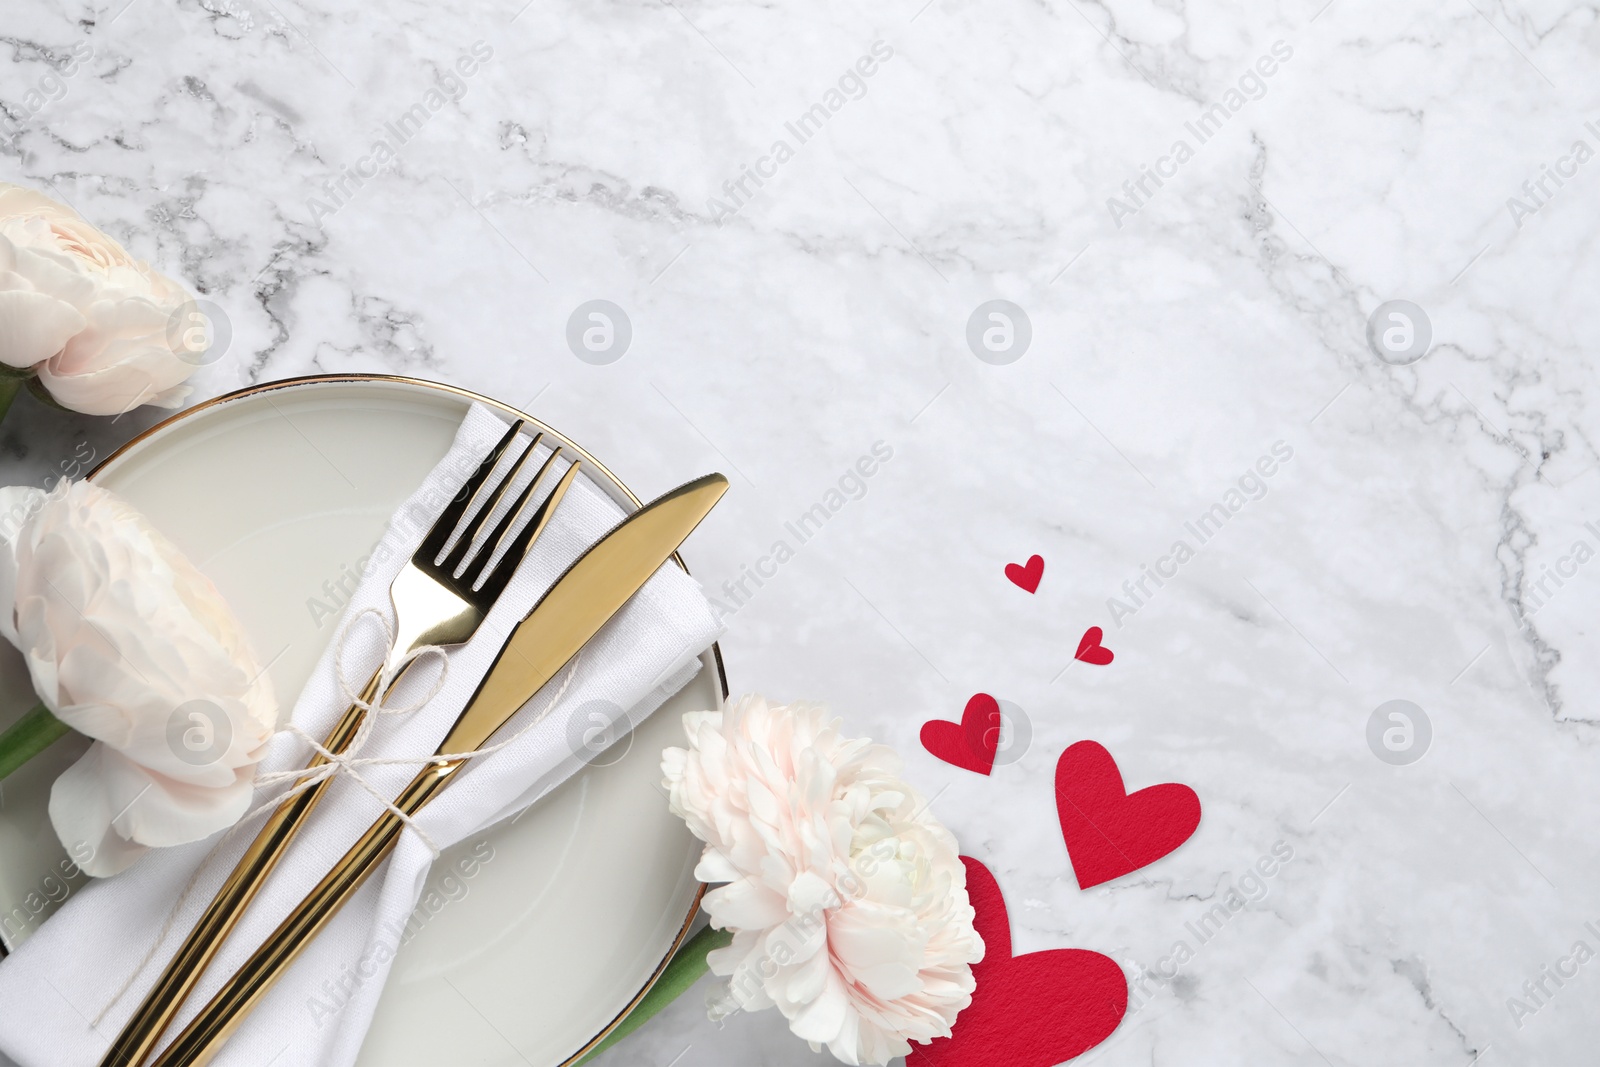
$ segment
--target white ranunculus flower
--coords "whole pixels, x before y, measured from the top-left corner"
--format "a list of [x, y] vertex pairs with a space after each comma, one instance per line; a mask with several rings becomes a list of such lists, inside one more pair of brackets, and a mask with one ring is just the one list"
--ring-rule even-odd
[[776, 1006], [798, 1036], [849, 1064], [883, 1064], [910, 1051], [910, 1044], [949, 1035], [957, 1013], [969, 1004], [975, 983], [969, 966], [983, 956], [956, 841], [929, 813], [919, 793], [900, 778], [900, 760], [888, 747], [840, 737], [838, 725], [819, 704], [772, 705], [751, 695], [716, 711], [685, 715], [689, 749], [667, 748], [662, 763], [672, 809], [707, 846], [695, 874], [703, 881], [722, 884], [703, 899], [713, 926], [734, 931], [733, 943], [707, 956], [713, 973], [729, 979], [712, 1006], [713, 1015]]
[[114, 415], [140, 404], [177, 408], [190, 390], [183, 384], [196, 368], [199, 354], [185, 350], [185, 334], [172, 324], [189, 322], [197, 306], [183, 287], [131, 256], [121, 245], [64, 206], [32, 190], [0, 182], [0, 361], [18, 371], [36, 373], [40, 383], [61, 405], [87, 414]]
[[272, 688], [234, 615], [211, 582], [129, 504], [98, 486], [84, 481], [65, 483], [49, 494], [30, 488], [0, 488], [0, 632], [22, 651], [42, 703], [59, 719], [98, 742], [54, 783], [48, 809], [56, 832], [80, 866], [96, 877], [118, 873], [149, 849], [198, 841], [239, 821], [251, 802], [255, 767], [275, 726], [277, 710]]

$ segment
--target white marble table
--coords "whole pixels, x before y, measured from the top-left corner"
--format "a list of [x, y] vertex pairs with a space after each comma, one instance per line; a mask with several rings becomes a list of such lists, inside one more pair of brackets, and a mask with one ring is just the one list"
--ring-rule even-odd
[[[286, 0], [10, 0], [2, 24], [0, 177], [51, 190], [224, 309], [233, 340], [197, 380], [197, 398], [267, 379], [317, 372], [383, 371], [443, 379], [524, 405], [589, 446], [643, 493], [715, 467], [736, 486], [686, 555], [729, 612], [725, 646], [735, 689], [829, 699], [854, 730], [896, 744], [968, 852], [994, 869], [1009, 899], [1018, 951], [1071, 945], [1107, 953], [1136, 978], [1159, 967], [1217, 897], [1281, 841], [1294, 857], [1171, 981], [1154, 981], [1114, 1037], [1081, 1061], [1102, 1064], [1562, 1065], [1589, 1062], [1600, 1027], [1600, 962], [1557, 984], [1546, 977], [1600, 921], [1600, 671], [1595, 627], [1600, 511], [1593, 349], [1600, 338], [1600, 106], [1594, 9], [1545, 3], [1191, 5], [1130, 3], [724, 4]], [[1083, 737], [1106, 743], [1133, 785], [1185, 781], [1206, 805], [1197, 837], [1159, 864], [1084, 893], [1073, 880], [1052, 804], [1055, 758]], [[615, 1067], [818, 1064], [773, 1013], [706, 1023], [698, 990], [606, 1058]], [[924, 719], [951, 717], [980, 689], [1025, 709], [1032, 741], [987, 779], [934, 761], [916, 742]], [[75, 419], [22, 399], [0, 435], [4, 478], [39, 482], [86, 443], [100, 455], [157, 416]], [[1395, 766], [1368, 748], [1368, 717], [1395, 698], [1423, 708], [1433, 735], [1421, 760]], [[1426, 356], [1399, 366], [1368, 345], [1368, 318], [1391, 299], [1420, 306], [1432, 332]], [[578, 359], [566, 340], [573, 313], [593, 299], [621, 307], [632, 333], [620, 360]], [[1032, 338], [989, 360], [968, 346], [968, 318], [991, 299], [1023, 308]], [[802, 545], [786, 531], [879, 442], [893, 456]], [[1235, 511], [1227, 491], [1280, 441], [1291, 457]], [[1039, 552], [1048, 570], [1032, 597], [1006, 582], [1001, 567]], [[1072, 664], [1079, 633], [1102, 624], [1113, 665]], [[1220, 502], [1230, 516], [1202, 545], [1185, 526]], [[1144, 565], [1177, 574], [1131, 600]], [[1160, 563], [1184, 539], [1194, 558]], [[762, 563], [781, 539], [794, 558]]]

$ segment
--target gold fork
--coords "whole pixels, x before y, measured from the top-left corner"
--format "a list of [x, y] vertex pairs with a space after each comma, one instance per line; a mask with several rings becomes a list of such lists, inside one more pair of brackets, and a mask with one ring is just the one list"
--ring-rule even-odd
[[[371, 703], [385, 674], [399, 668], [390, 684], [397, 684], [410, 665], [400, 666], [407, 655], [424, 645], [462, 645], [475, 633], [580, 470], [575, 460], [515, 536], [516, 523], [561, 452], [558, 445], [475, 552], [482, 533], [544, 436], [537, 433], [502, 479], [490, 477], [527, 422], [519, 419], [504, 435], [435, 522], [421, 544], [390, 585], [390, 595], [396, 618], [396, 636], [387, 658], [362, 690], [361, 703]], [[330, 778], [290, 798], [275, 809], [149, 993], [104, 1056], [99, 1067], [136, 1067], [143, 1063], [323, 795]], [[339, 754], [349, 746], [366, 715], [360, 704], [352, 704], [325, 740], [324, 748]], [[471, 518], [452, 545], [450, 537], [468, 514]], [[307, 765], [314, 768], [326, 762], [319, 752]]]

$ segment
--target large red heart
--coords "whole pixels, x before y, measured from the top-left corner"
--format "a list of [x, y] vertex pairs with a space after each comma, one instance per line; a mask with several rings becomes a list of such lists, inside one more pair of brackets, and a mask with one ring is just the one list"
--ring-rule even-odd
[[1178, 848], [1195, 832], [1201, 817], [1200, 799], [1190, 787], [1173, 783], [1155, 785], [1130, 794], [1125, 793], [1122, 776], [1111, 754], [1097, 742], [1083, 740], [1067, 748], [1058, 761], [1056, 780], [1058, 815], [1074, 872], [1081, 889], [1087, 889], [1146, 866]]
[[1041, 581], [1044, 568], [1044, 559], [1036, 554], [1030, 557], [1026, 565], [1008, 563], [1004, 569], [1006, 577], [1014, 584], [1030, 593], [1035, 593]]
[[1097, 665], [1105, 665], [1111, 663], [1115, 654], [1101, 643], [1104, 635], [1102, 627], [1092, 626], [1085, 631], [1075, 654], [1075, 659]]
[[991, 774], [998, 747], [1001, 724], [1001, 713], [997, 701], [990, 695], [978, 693], [968, 700], [959, 723], [942, 720], [930, 720], [921, 727], [920, 736], [921, 743], [931, 754], [948, 763], [985, 775]]
[[1101, 953], [1077, 949], [1054, 949], [1012, 957], [1008, 914], [998, 883], [982, 862], [962, 856], [968, 875], [968, 892], [976, 912], [975, 927], [985, 943], [985, 958], [972, 968], [977, 984], [971, 1004], [959, 1013], [951, 1037], [913, 1046], [905, 1067], [1053, 1067], [1100, 1044], [1118, 1027], [1127, 1009], [1128, 987], [1120, 966]]

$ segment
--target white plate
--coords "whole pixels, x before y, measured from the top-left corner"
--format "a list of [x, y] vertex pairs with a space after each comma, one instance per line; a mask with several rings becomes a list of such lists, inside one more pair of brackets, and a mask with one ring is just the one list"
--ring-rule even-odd
[[[718, 704], [725, 688], [715, 649], [694, 681], [640, 727], [520, 818], [464, 843], [437, 862], [411, 926], [418, 932], [399, 954], [359, 1061], [365, 1067], [473, 1064], [485, 1067], [556, 1067], [573, 1059], [612, 1027], [654, 980], [692, 921], [701, 890], [692, 873], [699, 849], [683, 825], [669, 814], [658, 786], [660, 750], [681, 738], [681, 713]], [[110, 458], [92, 477], [132, 501], [210, 576], [240, 616], [260, 657], [279, 656], [270, 670], [278, 691], [291, 705], [330, 636], [332, 623], [310, 609], [376, 542], [389, 516], [447, 450], [474, 396], [452, 388], [407, 379], [337, 376], [275, 383], [224, 397], [166, 421]], [[44, 813], [49, 783], [82, 745], [65, 743], [7, 781], [0, 821], [0, 918], [48, 910], [70, 887], [53, 873], [64, 856]], [[0, 662], [1, 726], [32, 704], [20, 658]], [[638, 500], [585, 452], [591, 475], [627, 507]]]

